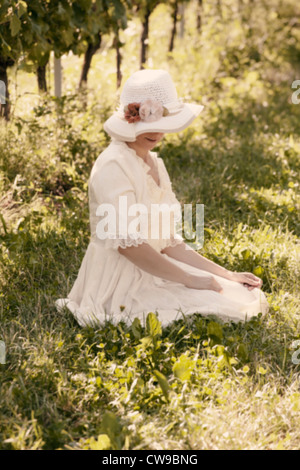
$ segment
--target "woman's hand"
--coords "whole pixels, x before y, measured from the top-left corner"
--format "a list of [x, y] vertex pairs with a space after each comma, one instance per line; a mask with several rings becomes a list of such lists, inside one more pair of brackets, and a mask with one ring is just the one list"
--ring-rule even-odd
[[189, 274], [188, 274], [186, 279], [185, 286], [190, 288], [197, 289], [208, 290], [212, 290], [220, 293], [224, 292], [222, 287], [216, 280], [214, 276], [208, 273], [208, 274], [199, 275]]
[[248, 290], [252, 290], [255, 288], [259, 288], [262, 286], [263, 282], [260, 278], [251, 273], [245, 272], [242, 273], [232, 272], [231, 280], [242, 283], [244, 286], [248, 288]]

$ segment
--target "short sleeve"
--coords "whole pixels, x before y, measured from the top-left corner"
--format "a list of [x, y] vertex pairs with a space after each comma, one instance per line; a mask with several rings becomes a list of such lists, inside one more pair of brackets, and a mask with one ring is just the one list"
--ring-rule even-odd
[[137, 223], [138, 209], [136, 194], [136, 184], [130, 176], [118, 162], [114, 160], [109, 160], [103, 164], [100, 168], [92, 172], [89, 185], [90, 206], [95, 212], [97, 222], [96, 229], [96, 235], [99, 240], [104, 243], [104, 248], [116, 250], [120, 247], [125, 248], [131, 246], [137, 246], [143, 243], [147, 242], [146, 234], [142, 232], [140, 225]]

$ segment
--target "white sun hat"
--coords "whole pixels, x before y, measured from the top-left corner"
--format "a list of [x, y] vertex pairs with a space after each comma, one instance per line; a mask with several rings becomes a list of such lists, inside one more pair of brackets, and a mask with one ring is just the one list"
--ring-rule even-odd
[[143, 133], [149, 132], [172, 133], [181, 131], [188, 127], [204, 108], [202, 105], [190, 103], [184, 103], [179, 100], [177, 94], [176, 89], [171, 77], [167, 71], [163, 70], [144, 69], [136, 72], [125, 82], [120, 98], [120, 105], [117, 110], [104, 124], [104, 130], [112, 137], [122, 141], [134, 142], [137, 136]]

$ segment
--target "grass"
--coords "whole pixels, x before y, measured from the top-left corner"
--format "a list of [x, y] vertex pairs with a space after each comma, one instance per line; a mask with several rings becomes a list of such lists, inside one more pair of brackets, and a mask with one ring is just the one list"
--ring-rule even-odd
[[[193, 7], [187, 13], [186, 35], [192, 42], [190, 54], [186, 55], [186, 42], [178, 40], [173, 57], [167, 61], [162, 47], [168, 44], [161, 27], [169, 21], [163, 6], [152, 17], [151, 55], [149, 65], [170, 70], [182, 95], [207, 105], [200, 119], [184, 132], [166, 137], [159, 148], [180, 202], [205, 203], [205, 242], [201, 253], [231, 270], [254, 272], [261, 277], [270, 305], [268, 316], [237, 324], [223, 324], [215, 318], [205, 318], [198, 315], [179, 319], [163, 330], [155, 316], [150, 313], [144, 326], [136, 322], [129, 327], [107, 323], [100, 329], [80, 328], [70, 313], [58, 314], [54, 306], [55, 299], [67, 295], [75, 279], [89, 240], [87, 181], [93, 162], [108, 142], [101, 125], [116, 102], [113, 53], [108, 39], [93, 62], [87, 107], [82, 107], [82, 97], [74, 92], [76, 71], [80, 70], [81, 59], [69, 56], [63, 59], [66, 96], [60, 101], [23, 94], [36, 92], [31, 75], [18, 72], [18, 96], [11, 123], [0, 128], [0, 240], [0, 338], [6, 342], [7, 360], [1, 366], [0, 429], [1, 449], [298, 449], [300, 442], [299, 423], [300, 409], [298, 349], [294, 342], [300, 339], [299, 290], [299, 108], [290, 102], [291, 84], [300, 68], [283, 51], [271, 60], [267, 50], [260, 60], [248, 63], [248, 42], [238, 58], [238, 68], [230, 55], [243, 30], [237, 26], [230, 36], [230, 23], [223, 31], [214, 31], [208, 21], [201, 45], [193, 34]], [[124, 77], [137, 67], [138, 23], [133, 22], [127, 32], [123, 67]], [[231, 59], [221, 61], [223, 50]], [[154, 47], [159, 36], [162, 48]]]

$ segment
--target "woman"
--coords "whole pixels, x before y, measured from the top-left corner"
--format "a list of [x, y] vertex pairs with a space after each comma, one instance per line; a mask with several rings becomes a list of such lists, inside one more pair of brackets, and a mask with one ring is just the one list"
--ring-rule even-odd
[[[89, 199], [91, 239], [77, 278], [67, 299], [60, 299], [55, 303], [59, 309], [66, 304], [80, 325], [99, 325], [107, 319], [116, 323], [122, 320], [130, 324], [136, 316], [143, 321], [149, 311], [155, 311], [164, 326], [183, 315], [198, 313], [205, 315], [214, 314], [224, 320], [240, 321], [268, 311], [268, 304], [265, 295], [260, 289], [262, 281], [251, 273], [232, 272], [205, 258], [191, 248], [175, 230], [176, 212], [170, 209], [180, 205], [173, 191], [167, 170], [162, 159], [151, 151], [161, 140], [165, 133], [183, 131], [203, 110], [202, 105], [182, 103], [178, 100], [176, 89], [169, 74], [162, 70], [142, 70], [135, 73], [127, 80], [121, 93], [119, 109], [104, 123], [104, 129], [112, 138], [111, 143], [99, 156], [93, 167], [89, 182]], [[169, 231], [164, 232], [162, 217], [154, 218], [153, 207], [170, 207]]]

